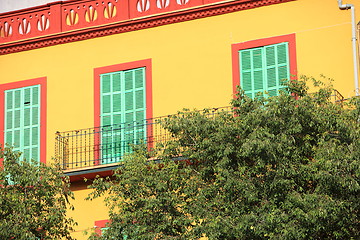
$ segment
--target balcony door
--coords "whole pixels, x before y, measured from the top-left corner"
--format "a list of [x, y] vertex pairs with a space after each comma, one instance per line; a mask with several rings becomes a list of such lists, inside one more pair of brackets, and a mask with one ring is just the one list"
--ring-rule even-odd
[[108, 73], [100, 74], [100, 103], [101, 109], [100, 113], [101, 125], [101, 159], [100, 164], [106, 164], [119, 162], [126, 153], [131, 153], [133, 144], [138, 144], [146, 140], [146, 114], [145, 67], [127, 70]]

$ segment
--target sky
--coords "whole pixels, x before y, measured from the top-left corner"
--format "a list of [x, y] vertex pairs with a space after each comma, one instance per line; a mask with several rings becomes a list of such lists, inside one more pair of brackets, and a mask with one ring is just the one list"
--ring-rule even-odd
[[43, 5], [47, 3], [59, 1], [60, 0], [0, 0], [0, 13], [2, 13], [17, 10], [25, 8], [34, 7], [34, 6]]

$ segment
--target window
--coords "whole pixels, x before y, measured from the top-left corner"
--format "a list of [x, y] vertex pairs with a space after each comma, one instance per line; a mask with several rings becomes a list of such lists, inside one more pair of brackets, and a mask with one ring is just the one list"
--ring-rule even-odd
[[131, 146], [142, 142], [146, 143], [151, 136], [151, 125], [147, 126], [146, 119], [152, 118], [151, 69], [151, 59], [98, 68], [94, 69], [95, 77], [95, 126], [101, 126], [99, 140], [95, 139], [95, 146], [100, 146], [98, 160], [95, 164], [107, 164], [119, 162], [124, 154], [132, 151]]
[[5, 91], [5, 143], [12, 145], [15, 151], [23, 152], [24, 159], [28, 160], [32, 159], [39, 160], [40, 130], [40, 88], [39, 84], [34, 86], [26, 87], [8, 90]]
[[273, 96], [278, 95], [279, 90], [285, 89], [283, 82], [285, 80], [289, 80], [295, 77], [296, 71], [295, 34], [251, 41], [237, 44], [233, 44], [232, 48], [233, 54], [233, 78], [234, 94], [236, 91], [236, 86], [240, 85], [245, 92], [246, 95], [253, 98], [260, 92], [267, 92], [269, 96]]
[[0, 136], [1, 142], [13, 146], [15, 151], [19, 151], [23, 153], [21, 158], [28, 160], [33, 159], [37, 161], [45, 162], [46, 154], [45, 150], [46, 138], [46, 78], [35, 79], [10, 83], [0, 85], [0, 91], [2, 96], [0, 102], [0, 110], [3, 114], [3, 116], [0, 120]]
[[111, 222], [108, 220], [98, 220], [100, 221], [95, 221], [95, 232], [98, 236], [102, 236], [103, 232], [104, 234], [107, 229], [108, 229], [107, 225]]
[[[108, 225], [110, 224], [110, 220], [102, 220], [98, 221], [95, 221], [95, 233], [99, 236], [104, 236], [102, 235], [106, 233], [105, 232], [109, 229]], [[118, 239], [122, 238], [123, 240], [127, 240], [128, 238], [128, 236], [126, 234], [122, 233], [122, 236], [120, 238], [116, 238]]]
[[240, 50], [239, 53], [241, 87], [249, 97], [254, 98], [258, 92], [268, 92], [269, 97], [277, 95], [280, 90], [285, 88], [282, 81], [286, 79], [290, 80], [288, 52], [288, 42], [278, 44], [244, 50]]

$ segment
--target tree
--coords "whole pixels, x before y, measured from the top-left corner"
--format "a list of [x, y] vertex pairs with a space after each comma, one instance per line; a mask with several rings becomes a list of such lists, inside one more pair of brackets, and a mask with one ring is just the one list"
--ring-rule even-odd
[[28, 162], [20, 160], [20, 152], [13, 152], [11, 148], [6, 147], [0, 150], [0, 156], [3, 160], [3, 164], [0, 172], [0, 239], [18, 239], [22, 240], [37, 239], [58, 239], [62, 238], [71, 239], [70, 233], [75, 222], [70, 218], [66, 218], [66, 212], [68, 209], [68, 198], [72, 198], [72, 193], [68, 190], [69, 184], [68, 180], [63, 175], [60, 168], [32, 162]]
[[[95, 190], [90, 198], [105, 194], [111, 222], [102, 239], [119, 239], [126, 234], [128, 239], [198, 239], [202, 236], [213, 239], [360, 239], [360, 133], [359, 122], [360, 116], [359, 99], [353, 99], [344, 107], [331, 101], [332, 86], [321, 86], [315, 93], [309, 93], [306, 83], [307, 78], [303, 76], [302, 80], [290, 82], [286, 91], [275, 97], [265, 97], [261, 94], [255, 99], [248, 98], [241, 89], [232, 102], [233, 111], [209, 116], [209, 112], [187, 111], [168, 118], [164, 127], [174, 136], [173, 140], [162, 146], [154, 154], [159, 161], [150, 161], [146, 152], [140, 150], [129, 156], [117, 170], [112, 178], [95, 180], [92, 185]], [[315, 87], [319, 87], [319, 82], [314, 80]], [[176, 161], [180, 157], [187, 160]]]

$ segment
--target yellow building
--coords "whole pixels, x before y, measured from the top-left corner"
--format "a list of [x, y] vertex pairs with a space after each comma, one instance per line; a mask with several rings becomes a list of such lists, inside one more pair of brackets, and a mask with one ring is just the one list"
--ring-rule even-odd
[[[281, 79], [291, 79], [303, 74], [317, 77], [321, 75], [334, 79], [334, 87], [346, 98], [356, 95], [357, 84], [354, 73], [353, 46], [352, 33], [351, 10], [339, 9], [338, 1], [332, 0], [92, 0], [68, 0], [0, 14], [0, 141], [12, 144], [28, 158], [33, 158], [46, 163], [53, 161], [54, 157], [60, 160], [66, 173], [71, 179], [76, 200], [74, 201], [75, 211], [69, 213], [79, 224], [73, 236], [78, 239], [86, 239], [85, 231], [103, 227], [108, 217], [107, 210], [101, 200], [91, 201], [84, 200], [90, 191], [82, 179], [102, 175], [109, 175], [124, 154], [130, 151], [128, 144], [144, 140], [151, 146], [160, 140], [161, 129], [157, 129], [154, 118], [176, 113], [183, 108], [201, 108], [228, 106], [236, 86], [240, 84], [251, 97], [258, 91], [266, 90], [273, 96], [282, 88]], [[360, 9], [358, 1], [348, 0], [348, 4], [354, 4], [355, 13]]]

